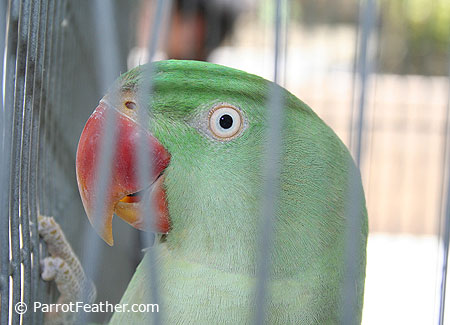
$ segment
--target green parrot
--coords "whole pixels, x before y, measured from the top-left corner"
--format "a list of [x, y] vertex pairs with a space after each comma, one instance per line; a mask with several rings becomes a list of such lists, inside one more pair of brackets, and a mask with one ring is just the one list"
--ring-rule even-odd
[[[122, 75], [113, 91], [105, 96], [87, 122], [80, 139], [77, 154], [77, 178], [80, 192], [86, 212], [96, 230], [108, 244], [113, 245], [112, 218], [114, 213], [138, 229], [145, 229], [144, 224], [150, 222], [139, 212], [144, 198], [151, 199], [155, 208], [153, 224], [165, 239], [152, 248], [159, 272], [160, 314], [166, 324], [248, 324], [254, 320], [261, 204], [264, 180], [263, 168], [268, 122], [268, 100], [273, 83], [260, 77], [227, 67], [203, 62], [170, 60], [152, 63], [152, 92], [148, 102], [141, 102], [138, 93], [147, 67], [140, 66]], [[355, 236], [359, 251], [355, 293], [358, 303], [354, 311], [354, 323], [361, 323], [366, 259], [367, 217], [360, 175], [347, 149], [332, 130], [304, 103], [281, 87], [284, 106], [278, 201], [276, 210], [267, 299], [267, 324], [337, 324], [342, 316], [342, 287], [344, 282], [350, 178], [356, 174], [361, 201], [356, 202], [360, 220]], [[112, 162], [111, 181], [106, 198], [106, 211], [99, 221], [94, 219], [96, 171], [101, 143], [99, 135], [105, 124], [105, 111], [116, 115], [117, 139]], [[121, 304], [144, 304], [153, 303], [148, 283], [151, 276], [147, 253], [134, 275], [122, 299]], [[137, 177], [136, 151], [139, 141], [145, 141], [151, 153], [151, 171], [147, 180]], [[111, 324], [138, 324], [151, 323], [152, 313], [116, 313], [111, 318]], [[144, 112], [150, 122], [142, 124], [138, 118]]]

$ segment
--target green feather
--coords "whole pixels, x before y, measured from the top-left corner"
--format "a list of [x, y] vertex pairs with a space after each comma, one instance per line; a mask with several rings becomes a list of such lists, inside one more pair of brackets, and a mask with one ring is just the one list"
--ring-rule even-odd
[[[171, 223], [171, 228], [166, 241], [157, 249], [162, 301], [160, 311], [168, 324], [243, 324], [252, 322], [254, 303], [255, 281], [259, 236], [263, 177], [262, 170], [267, 122], [268, 95], [272, 83], [262, 78], [237, 70], [209, 63], [190, 61], [162, 61], [153, 64], [153, 93], [150, 104], [152, 117], [149, 129], [173, 156], [165, 174], [165, 185]], [[283, 88], [284, 104], [280, 188], [276, 217], [274, 245], [271, 256], [271, 273], [268, 318], [269, 324], [334, 324], [339, 321], [345, 257], [346, 231], [350, 179], [354, 174], [360, 179], [359, 173], [347, 149], [332, 130], [304, 103]], [[242, 134], [228, 142], [219, 141], [211, 137], [202, 129], [211, 107], [224, 101], [241, 109], [246, 125]], [[366, 256], [367, 216], [364, 199], [359, 204], [361, 228], [357, 234], [360, 256], [359, 276], [355, 279], [359, 304], [354, 312], [355, 324], [361, 321]], [[122, 303], [151, 303], [147, 282], [150, 276], [145, 258], [138, 268], [123, 298]], [[124, 74], [119, 81], [123, 90], [136, 91], [144, 69], [139, 67]], [[111, 322], [115, 324], [129, 322], [138, 323], [150, 320], [152, 315], [147, 313], [116, 313]], [[364, 191], [359, 180], [358, 191]]]

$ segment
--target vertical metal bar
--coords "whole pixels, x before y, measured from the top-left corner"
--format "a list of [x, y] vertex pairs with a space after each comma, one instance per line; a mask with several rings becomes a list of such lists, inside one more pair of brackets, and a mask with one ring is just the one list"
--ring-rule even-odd
[[[347, 238], [345, 246], [345, 266], [341, 299], [342, 312], [341, 317], [341, 324], [352, 324], [354, 321], [356, 307], [358, 304], [357, 286], [357, 281], [360, 265], [359, 265], [362, 253], [358, 244], [361, 225], [360, 209], [361, 201], [364, 200], [363, 194], [359, 189], [360, 175], [350, 168], [349, 179], [349, 197], [347, 209], [347, 223], [346, 234]], [[376, 9], [375, 0], [362, 0], [359, 22], [361, 30], [361, 35], [357, 60], [357, 71], [359, 82], [358, 115], [357, 117], [356, 136], [353, 140], [353, 152], [357, 167], [359, 168], [361, 164], [362, 144], [362, 139], [364, 127], [364, 115], [366, 104], [367, 80], [370, 74], [370, 65], [368, 51], [370, 37], [373, 31], [376, 19]]]
[[[120, 64], [118, 53], [118, 41], [115, 37], [117, 28], [113, 19], [114, 15], [113, 4], [108, 1], [96, 0], [92, 2], [95, 27], [95, 35], [97, 47], [96, 54], [96, 64], [100, 82], [100, 88], [103, 92], [113, 83], [119, 70]], [[93, 220], [99, 223], [105, 213], [106, 194], [111, 180], [111, 162], [115, 152], [116, 134], [116, 122], [114, 114], [106, 114], [105, 128], [101, 132], [101, 149], [99, 155], [98, 165], [96, 167], [96, 185], [94, 192], [96, 199], [94, 203]], [[95, 281], [98, 266], [100, 241], [96, 237], [95, 233], [91, 231], [86, 231], [87, 237], [85, 241], [83, 252], [84, 252], [83, 264], [87, 276]], [[88, 315], [81, 313], [77, 317], [79, 323], [85, 323]], [[117, 98], [110, 98], [114, 105], [117, 101]], [[83, 299], [87, 297], [88, 292], [83, 292]], [[95, 230], [99, 228], [94, 225]]]
[[[60, 135], [61, 123], [60, 119], [62, 108], [59, 104], [62, 81], [63, 60], [64, 34], [64, 29], [62, 25], [66, 9], [66, 0], [59, 0], [57, 4], [55, 20], [54, 41], [56, 45], [53, 50], [51, 62], [52, 62], [50, 75], [51, 79], [50, 93], [49, 97], [51, 101], [49, 106], [48, 115], [48, 136], [49, 158], [51, 162], [51, 168], [53, 176], [61, 166], [57, 164], [61, 161], [59, 156], [62, 140]], [[52, 180], [50, 189], [51, 191], [51, 201], [53, 204], [51, 207], [51, 215], [59, 217], [62, 204], [57, 204], [63, 201], [63, 195], [59, 189], [59, 177], [51, 177]]]
[[[67, 10], [67, 0], [59, 0], [62, 1], [60, 18], [58, 22], [58, 28], [60, 31], [58, 42], [60, 44], [56, 59], [57, 68], [55, 77], [56, 81], [54, 105], [54, 127], [57, 134], [63, 133], [61, 123], [63, 120], [64, 112], [64, 108], [71, 108], [70, 105], [62, 105], [62, 101], [63, 85], [66, 86], [65, 80], [63, 79], [63, 75], [70, 63], [65, 60], [66, 37], [67, 29], [65, 28], [66, 24], [64, 22], [66, 18]], [[67, 161], [63, 158], [64, 153], [61, 145], [62, 141], [58, 141], [59, 136], [54, 138], [54, 150], [52, 151], [55, 157], [55, 162], [60, 162], [62, 166], [58, 166], [63, 170], [68, 167], [63, 161]], [[58, 215], [62, 212], [64, 205], [57, 205], [55, 213]], [[57, 202], [65, 202], [62, 200], [54, 200]]]
[[[2, 92], [4, 87], [5, 91], [1, 99], [2, 104], [2, 155], [0, 155], [0, 182], [1, 189], [0, 192], [0, 243], [2, 248], [0, 251], [1, 256], [0, 263], [1, 274], [0, 283], [0, 293], [1, 297], [0, 306], [0, 324], [9, 324], [10, 288], [10, 250], [9, 213], [9, 201], [10, 177], [9, 173], [11, 160], [12, 126], [12, 118], [14, 91], [15, 59], [17, 44], [18, 1], [11, 1], [8, 2], [6, 40], [3, 40], [2, 45], [6, 43], [6, 47], [4, 52], [5, 58], [5, 75], [2, 74], [3, 81], [2, 86]], [[3, 0], [0, 4], [4, 5]], [[3, 9], [0, 14], [3, 14]]]
[[282, 34], [282, 53], [280, 56], [282, 57], [281, 62], [281, 66], [282, 78], [279, 83], [281, 85], [286, 88], [287, 82], [287, 75], [286, 68], [288, 65], [288, 54], [289, 49], [288, 45], [289, 35], [289, 29], [290, 19], [289, 15], [291, 2], [289, 1], [284, 1], [283, 6], [283, 10], [282, 14], [284, 17], [282, 28], [283, 33]]
[[[171, 7], [170, 1], [158, 0], [153, 22], [152, 31], [148, 44], [149, 62], [143, 72], [143, 76], [138, 88], [137, 97], [142, 105], [149, 105], [149, 110], [151, 110], [151, 98], [153, 90], [153, 71], [152, 62], [158, 43], [162, 22], [162, 18], [165, 16], [167, 8]], [[158, 286], [159, 284], [159, 271], [156, 262], [156, 258], [158, 246], [155, 244], [153, 248], [148, 250], [146, 254], [148, 257], [148, 266], [150, 274], [148, 285], [150, 289], [150, 294], [152, 299], [151, 303], [160, 303], [161, 299]], [[139, 179], [144, 182], [152, 177], [149, 173], [152, 168], [149, 149], [146, 144], [144, 135], [138, 145], [139, 149], [136, 154], [138, 158], [138, 171]], [[143, 201], [141, 214], [147, 216], [144, 220], [152, 220], [144, 225], [147, 231], [144, 237], [146, 247], [152, 246], [152, 238], [154, 241], [155, 218], [151, 200], [147, 198]], [[141, 108], [138, 118], [140, 123], [145, 126], [149, 126], [151, 122], [148, 115], [149, 111]], [[159, 312], [152, 314], [154, 324], [161, 324], [162, 316]], [[147, 184], [141, 184], [143, 188]]]
[[3, 98], [3, 71], [4, 73], [3, 66], [3, 62], [5, 51], [5, 46], [6, 20], [6, 0], [0, 0], [0, 56], [2, 59], [0, 66], [0, 74], [2, 82], [0, 89], [0, 110], [2, 117], [0, 121], [0, 149], [3, 149], [4, 131], [4, 121]]
[[[55, 130], [57, 121], [55, 119], [55, 115], [58, 109], [56, 105], [56, 89], [58, 85], [57, 75], [59, 67], [58, 68], [59, 59], [58, 55], [60, 50], [61, 44], [60, 40], [61, 30], [60, 25], [63, 5], [61, 0], [57, 0], [55, 4], [54, 28], [51, 36], [53, 44], [50, 61], [51, 62], [49, 74], [50, 79], [49, 81], [48, 96], [49, 100], [47, 103], [47, 122], [45, 130], [47, 131], [46, 147], [47, 153], [47, 175], [54, 175], [53, 171], [57, 169], [56, 162], [56, 158], [53, 154], [55, 150], [54, 149], [57, 138]], [[57, 214], [57, 201], [58, 193], [56, 187], [56, 178], [50, 176], [48, 179], [48, 192], [50, 195], [48, 199], [51, 204], [49, 207], [49, 215], [56, 216]]]
[[[40, 123], [41, 115], [41, 105], [43, 86], [44, 72], [43, 68], [45, 56], [46, 32], [47, 26], [48, 4], [47, 0], [40, 1], [39, 18], [39, 29], [37, 35], [37, 40], [35, 76], [33, 86], [34, 90], [33, 95], [33, 104], [31, 133], [30, 156], [29, 185], [29, 199], [32, 242], [32, 253], [33, 257], [32, 266], [32, 280], [31, 301], [41, 301], [43, 291], [42, 282], [40, 275], [40, 261], [39, 238], [37, 226], [38, 204], [38, 176]], [[41, 311], [32, 312], [31, 324], [35, 324], [43, 322], [40, 318], [42, 315]]]
[[207, 27], [205, 46], [207, 52], [210, 53], [219, 43], [222, 31], [222, 28], [217, 10], [213, 4], [206, 2], [205, 8], [206, 20], [208, 28]]
[[[27, 43], [26, 66], [25, 94], [23, 108], [23, 123], [20, 166], [20, 209], [22, 236], [22, 257], [24, 273], [23, 278], [23, 294], [22, 301], [28, 306], [30, 306], [31, 298], [31, 252], [29, 208], [29, 184], [30, 156], [31, 129], [32, 123], [32, 102], [34, 90], [33, 86], [36, 60], [37, 38], [39, 10], [39, 3], [31, 0], [29, 16], [29, 24], [27, 32], [28, 36]], [[22, 321], [26, 324], [30, 322], [31, 316], [31, 311], [24, 314]]]
[[278, 203], [280, 167], [279, 162], [282, 150], [282, 140], [283, 106], [284, 102], [282, 90], [277, 84], [279, 77], [279, 66], [281, 22], [282, 4], [282, 0], [275, 0], [276, 9], [275, 14], [274, 82], [269, 89], [267, 117], [268, 124], [267, 141], [265, 148], [263, 171], [264, 179], [261, 209], [260, 238], [258, 256], [257, 274], [256, 293], [255, 324], [263, 324], [266, 320], [268, 305], [267, 301], [269, 296], [267, 283], [270, 277], [271, 267], [271, 253], [273, 245], [275, 226], [275, 215]]
[[362, 137], [364, 126], [364, 116], [366, 103], [367, 89], [367, 84], [368, 78], [371, 72], [371, 64], [368, 51], [369, 51], [369, 41], [375, 26], [376, 18], [376, 7], [375, 0], [360, 0], [364, 2], [361, 6], [360, 18], [359, 23], [361, 27], [361, 32], [359, 48], [356, 61], [356, 65], [359, 82], [358, 88], [359, 90], [357, 108], [358, 106], [357, 117], [356, 130], [352, 127], [351, 133], [355, 135], [356, 137], [351, 148], [353, 152], [357, 167], [360, 167], [361, 160]]
[[[352, 78], [352, 88], [351, 107], [349, 125], [348, 143], [349, 148], [353, 148], [353, 132], [355, 110], [356, 96], [357, 75], [358, 63], [358, 51], [360, 42], [359, 41], [361, 32], [361, 28], [356, 28], [355, 26], [356, 31], [355, 32], [355, 42], [353, 52], [354, 50], [354, 56], [352, 68], [353, 73]], [[362, 1], [360, 0], [358, 3], [358, 8], [359, 16], [361, 16]], [[358, 20], [361, 21], [361, 18]]]
[[[53, 215], [54, 211], [54, 204], [55, 199], [54, 194], [53, 160], [51, 154], [52, 135], [53, 135], [51, 114], [52, 114], [54, 78], [55, 60], [57, 44], [56, 39], [57, 32], [58, 10], [60, 7], [60, 0], [53, 0], [49, 12], [49, 20], [50, 28], [47, 37], [49, 40], [49, 44], [45, 62], [46, 78], [44, 89], [44, 101], [41, 107], [44, 108], [43, 123], [41, 126], [43, 129], [43, 136], [40, 149], [42, 154], [39, 160], [42, 161], [42, 169], [40, 173], [42, 181], [42, 189], [43, 195], [41, 203], [45, 215]], [[54, 296], [56, 292], [54, 284], [48, 282], [43, 286], [46, 288], [44, 297], [50, 302], [54, 301]], [[43, 251], [47, 246], [43, 245]]]
[[50, 177], [48, 175], [48, 149], [47, 145], [48, 129], [47, 129], [49, 109], [48, 110], [49, 99], [50, 77], [50, 68], [53, 62], [51, 62], [54, 44], [52, 36], [54, 34], [55, 24], [55, 2], [58, 0], [50, 0], [47, 11], [47, 23], [45, 45], [45, 56], [43, 69], [44, 73], [43, 80], [43, 87], [41, 93], [41, 102], [40, 107], [44, 110], [41, 113], [40, 135], [39, 136], [40, 141], [39, 156], [39, 173], [40, 177], [39, 186], [40, 187], [39, 191], [40, 195], [38, 203], [39, 203], [39, 210], [41, 214], [49, 215], [48, 192], [48, 181]]
[[[20, 218], [25, 217], [20, 215], [20, 165], [21, 143], [23, 132], [23, 112], [25, 83], [27, 43], [27, 37], [29, 21], [30, 0], [20, 2], [19, 16], [18, 39], [16, 58], [16, 72], [14, 100], [13, 136], [12, 140], [10, 176], [11, 174], [10, 199], [10, 215], [11, 235], [12, 257], [11, 261], [13, 282], [12, 298], [13, 306], [20, 302], [22, 281], [21, 274], [21, 266], [23, 257], [21, 252], [20, 245], [22, 240], [20, 230]], [[20, 314], [13, 312], [12, 324], [19, 324], [21, 318]]]
[[[48, 190], [46, 178], [48, 178], [47, 171], [47, 154], [48, 150], [46, 146], [48, 104], [50, 75], [51, 56], [53, 44], [52, 36], [54, 28], [55, 4], [55, 0], [49, 0], [47, 7], [47, 12], [45, 13], [46, 25], [44, 43], [44, 55], [42, 71], [42, 86], [40, 94], [40, 113], [38, 145], [39, 146], [38, 153], [39, 157], [38, 162], [38, 202], [38, 208], [39, 214], [48, 214], [49, 210], [47, 201], [48, 197]], [[49, 300], [48, 294], [50, 285], [49, 282], [39, 281], [38, 291], [39, 301], [44, 302], [45, 297]], [[46, 248], [41, 239], [40, 242], [41, 256], [46, 256]], [[43, 323], [43, 315], [41, 312], [37, 317], [39, 323]]]
[[443, 229], [440, 235], [443, 247], [443, 251], [441, 277], [439, 300], [439, 325], [444, 325], [446, 292], [448, 268], [449, 249], [450, 241], [450, 167], [450, 111], [450, 56], [449, 58], [448, 87], [448, 95], [446, 117], [444, 135], [444, 146], [443, 150], [444, 154], [443, 168], [444, 166], [443, 174], [447, 176], [446, 182], [442, 185], [441, 192], [441, 207], [446, 206], [441, 213], [443, 221]]

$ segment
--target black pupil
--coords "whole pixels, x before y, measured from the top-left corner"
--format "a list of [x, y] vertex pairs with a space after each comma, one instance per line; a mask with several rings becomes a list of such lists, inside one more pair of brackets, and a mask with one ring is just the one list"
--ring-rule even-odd
[[226, 114], [225, 114], [221, 116], [220, 119], [219, 123], [222, 128], [225, 129], [229, 129], [233, 124], [233, 119], [230, 115]]

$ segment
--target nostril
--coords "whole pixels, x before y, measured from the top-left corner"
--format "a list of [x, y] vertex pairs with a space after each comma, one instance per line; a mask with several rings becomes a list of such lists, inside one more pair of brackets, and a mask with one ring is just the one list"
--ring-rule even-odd
[[132, 101], [127, 101], [126, 103], [125, 101], [125, 105], [128, 109], [132, 110], [136, 109], [136, 103]]

